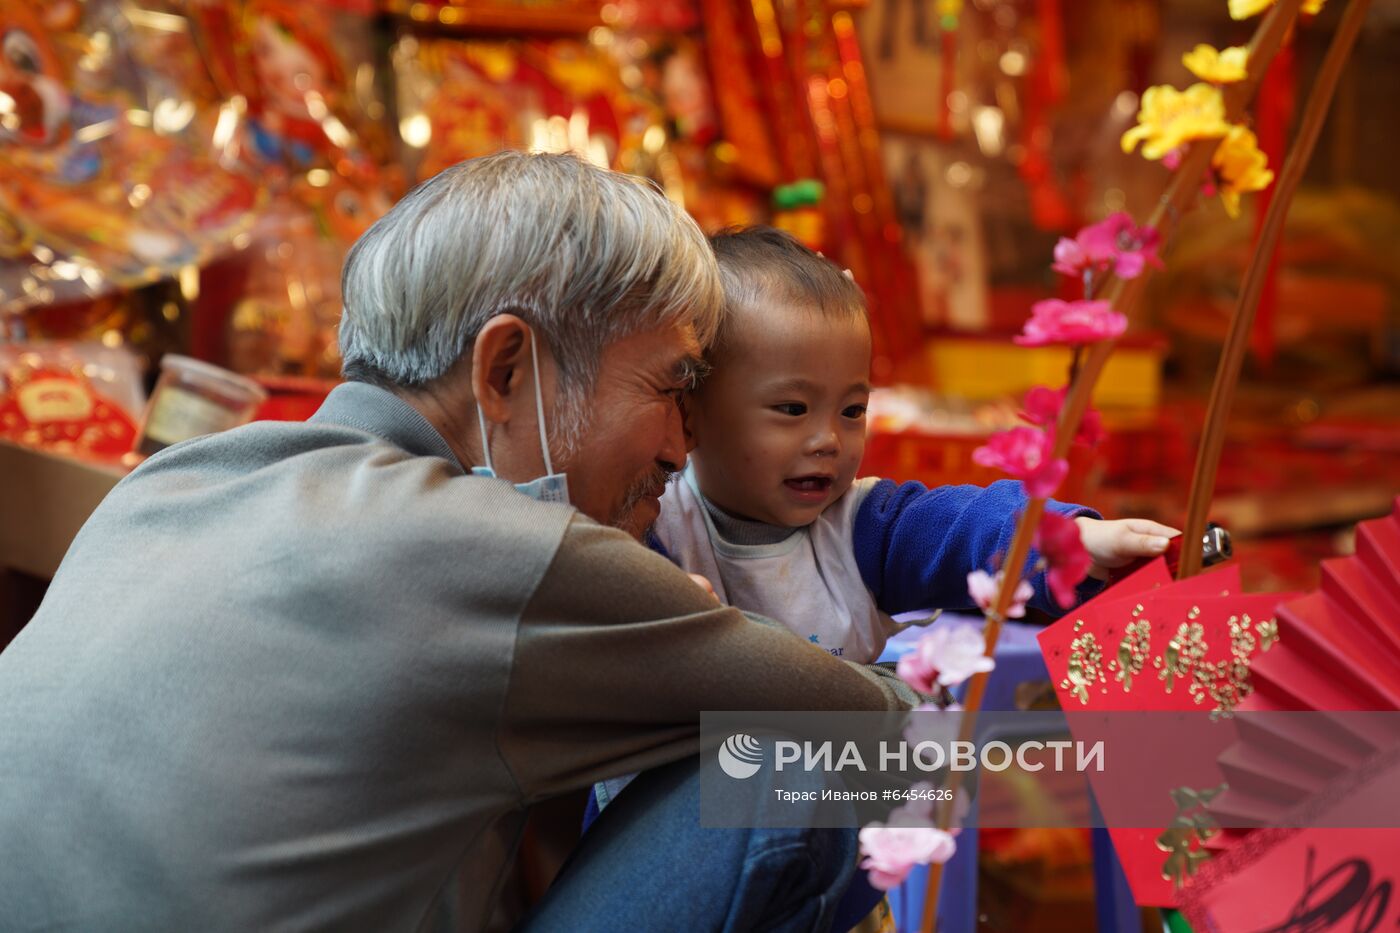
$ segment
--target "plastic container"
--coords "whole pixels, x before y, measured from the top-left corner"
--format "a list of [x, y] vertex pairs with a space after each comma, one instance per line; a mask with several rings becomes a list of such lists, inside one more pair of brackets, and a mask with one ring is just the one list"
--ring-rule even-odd
[[267, 392], [254, 381], [212, 364], [176, 354], [166, 354], [161, 360], [161, 373], [145, 411], [135, 447], [136, 454], [147, 456], [180, 441], [233, 428], [250, 421], [254, 412], [267, 398]]

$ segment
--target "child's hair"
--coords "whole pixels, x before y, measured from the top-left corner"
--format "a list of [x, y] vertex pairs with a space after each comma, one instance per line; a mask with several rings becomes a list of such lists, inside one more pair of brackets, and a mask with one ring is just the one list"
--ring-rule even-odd
[[718, 262], [723, 285], [725, 313], [715, 345], [722, 348], [729, 328], [726, 323], [736, 313], [761, 310], [765, 302], [779, 302], [818, 311], [824, 318], [866, 314], [866, 297], [849, 275], [825, 257], [803, 245], [787, 232], [769, 226], [727, 227], [709, 238]]

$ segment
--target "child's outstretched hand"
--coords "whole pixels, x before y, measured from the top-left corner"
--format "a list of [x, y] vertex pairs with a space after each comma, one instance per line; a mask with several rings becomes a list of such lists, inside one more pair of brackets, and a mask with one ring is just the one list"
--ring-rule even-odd
[[1168, 547], [1169, 539], [1180, 534], [1180, 530], [1146, 519], [1099, 520], [1086, 517], [1075, 518], [1080, 532], [1081, 542], [1093, 561], [1089, 574], [1096, 579], [1107, 580], [1111, 571], [1143, 558], [1152, 558], [1163, 554]]

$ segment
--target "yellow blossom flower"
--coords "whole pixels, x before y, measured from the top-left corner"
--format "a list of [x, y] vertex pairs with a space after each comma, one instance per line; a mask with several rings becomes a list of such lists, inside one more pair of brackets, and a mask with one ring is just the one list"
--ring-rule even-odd
[[1204, 81], [1219, 85], [1241, 81], [1246, 77], [1248, 52], [1247, 47], [1235, 46], [1220, 50], [1206, 44], [1198, 44], [1195, 49], [1183, 56], [1183, 64], [1197, 77]]
[[1218, 174], [1220, 195], [1227, 212], [1232, 217], [1238, 217], [1240, 212], [1240, 197], [1242, 193], [1260, 191], [1272, 183], [1275, 174], [1267, 166], [1267, 156], [1258, 148], [1256, 135], [1245, 126], [1233, 126], [1213, 155], [1212, 164]]
[[[1232, 18], [1236, 20], [1243, 20], [1254, 16], [1273, 6], [1276, 0], [1229, 0], [1229, 11]], [[1302, 12], [1311, 15], [1315, 15], [1319, 13], [1327, 0], [1304, 0], [1302, 7]]]
[[1153, 86], [1144, 93], [1138, 117], [1138, 125], [1125, 132], [1120, 141], [1124, 152], [1131, 152], [1138, 142], [1143, 141], [1142, 155], [1151, 160], [1157, 160], [1191, 140], [1224, 137], [1231, 128], [1224, 118], [1224, 103], [1220, 90], [1208, 84], [1196, 83], [1183, 92], [1167, 85]]

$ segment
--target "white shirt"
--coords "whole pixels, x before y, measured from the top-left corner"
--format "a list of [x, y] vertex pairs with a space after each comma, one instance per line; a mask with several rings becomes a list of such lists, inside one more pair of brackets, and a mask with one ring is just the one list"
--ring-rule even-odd
[[873, 663], [882, 652], [885, 642], [898, 628], [890, 616], [880, 611], [860, 575], [853, 544], [853, 526], [861, 504], [878, 479], [860, 479], [808, 526], [793, 529], [783, 540], [770, 544], [748, 545], [728, 541], [718, 532], [691, 468], [664, 493], [654, 532], [673, 560], [688, 572], [708, 578], [720, 600], [739, 609], [767, 616], [839, 658], [858, 663]]

